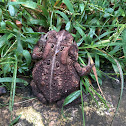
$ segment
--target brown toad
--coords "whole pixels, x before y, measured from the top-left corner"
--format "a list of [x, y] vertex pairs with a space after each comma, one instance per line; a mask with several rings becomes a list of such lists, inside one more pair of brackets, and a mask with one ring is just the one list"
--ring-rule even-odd
[[88, 65], [82, 68], [78, 62], [77, 63], [78, 57], [78, 48], [75, 42], [73, 44], [73, 39], [72, 35], [68, 32], [64, 30], [57, 32], [53, 30], [54, 31], [50, 31], [44, 36], [42, 36], [34, 48], [33, 53], [32, 55], [33, 59], [39, 59], [41, 60], [37, 63], [36, 63], [32, 73], [33, 79], [31, 83], [32, 88], [34, 95], [38, 97], [38, 98], [42, 103], [46, 103], [59, 102], [63, 103], [65, 97], [69, 95], [71, 93], [79, 89], [79, 85], [80, 77], [89, 73], [93, 65], [90, 65], [90, 60], [88, 64]]

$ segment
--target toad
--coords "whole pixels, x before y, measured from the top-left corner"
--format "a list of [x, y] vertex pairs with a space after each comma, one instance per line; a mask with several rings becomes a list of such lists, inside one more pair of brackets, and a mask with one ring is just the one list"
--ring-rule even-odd
[[83, 67], [82, 68], [78, 62], [77, 63], [78, 57], [78, 48], [75, 42], [73, 42], [73, 38], [71, 34], [67, 31], [64, 30], [57, 32], [53, 30], [49, 31], [46, 35], [42, 36], [35, 46], [33, 50], [32, 58], [38, 60], [39, 60], [35, 65], [33, 69], [32, 75], [33, 79], [31, 83], [32, 90], [34, 95], [38, 97], [39, 100], [43, 103], [50, 103], [57, 102], [55, 103], [61, 102], [63, 105], [63, 102], [66, 96], [67, 96], [71, 93], [79, 89], [79, 86], [80, 76], [86, 75], [90, 72], [93, 65], [91, 65], [89, 61], [87, 66]]

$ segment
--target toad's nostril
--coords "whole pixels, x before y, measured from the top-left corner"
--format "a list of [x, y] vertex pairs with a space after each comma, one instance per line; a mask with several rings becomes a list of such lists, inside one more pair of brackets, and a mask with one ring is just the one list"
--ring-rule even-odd
[[56, 62], [56, 66], [58, 69], [59, 65], [59, 62]]
[[52, 43], [51, 48], [54, 48], [54, 44], [53, 45]]
[[48, 60], [47, 63], [47, 65], [50, 65], [50, 60]]
[[64, 47], [62, 46], [60, 50], [61, 51], [63, 51]]

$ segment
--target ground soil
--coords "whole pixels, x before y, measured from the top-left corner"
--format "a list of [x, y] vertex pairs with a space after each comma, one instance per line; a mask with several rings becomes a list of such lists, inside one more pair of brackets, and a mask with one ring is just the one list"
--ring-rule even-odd
[[[33, 96], [31, 91], [30, 86], [25, 87], [23, 84], [17, 84], [22, 88], [17, 88], [16, 93], [14, 106], [13, 113], [13, 119], [21, 114], [22, 115], [18, 122], [14, 125], [17, 126], [83, 126], [83, 121], [82, 117], [81, 104], [72, 106], [70, 106], [63, 111], [64, 115], [61, 112], [61, 108], [56, 108], [55, 104], [49, 105], [45, 105], [38, 101], [38, 99]], [[101, 101], [98, 102], [99, 106], [97, 106], [95, 102], [90, 98], [88, 99], [84, 102], [85, 120], [86, 126], [110, 126], [117, 104], [120, 92], [120, 83], [116, 81], [113, 81], [107, 78], [104, 78], [102, 86], [102, 89], [107, 100], [110, 104], [110, 108], [108, 111], [105, 107]], [[126, 89], [124, 86], [124, 90], [122, 99], [121, 104], [112, 126], [126, 126]], [[9, 109], [8, 105], [4, 105], [6, 106], [0, 107], [0, 126], [8, 126], [10, 122], [11, 114], [9, 111]], [[1, 96], [0, 97], [0, 106], [9, 102], [9, 93], [6, 94]], [[98, 91], [97, 87], [96, 90]]]

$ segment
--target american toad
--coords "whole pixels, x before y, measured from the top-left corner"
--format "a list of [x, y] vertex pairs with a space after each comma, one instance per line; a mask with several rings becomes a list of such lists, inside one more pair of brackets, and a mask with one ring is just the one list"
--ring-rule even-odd
[[37, 44], [35, 46], [33, 50], [33, 54], [32, 55], [33, 59], [37, 59], [41, 60], [36, 63], [32, 73], [33, 79], [31, 83], [32, 88], [34, 95], [38, 97], [39, 100], [43, 103], [50, 103], [62, 101], [63, 103], [63, 99], [71, 93], [79, 89], [79, 85], [80, 77], [89, 73], [93, 65], [91, 65], [89, 60], [88, 65], [82, 68], [78, 62], [77, 63], [78, 57], [78, 48], [75, 42], [73, 42], [73, 38], [71, 34], [68, 32], [64, 30], [57, 32], [53, 30], [54, 31], [49, 31], [46, 35], [41, 37]]

